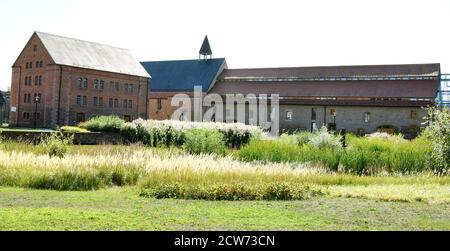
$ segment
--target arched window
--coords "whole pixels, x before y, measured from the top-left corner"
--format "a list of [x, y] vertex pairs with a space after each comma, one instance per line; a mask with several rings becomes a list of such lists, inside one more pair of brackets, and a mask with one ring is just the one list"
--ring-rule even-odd
[[78, 88], [82, 88], [82, 83], [83, 79], [82, 78], [78, 78], [77, 81], [77, 86]]
[[87, 89], [88, 87], [88, 80], [89, 79], [85, 78], [83, 80], [83, 88]]

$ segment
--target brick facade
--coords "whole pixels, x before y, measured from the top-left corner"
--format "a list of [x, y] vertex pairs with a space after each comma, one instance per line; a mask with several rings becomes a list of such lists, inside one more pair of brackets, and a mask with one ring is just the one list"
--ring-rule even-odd
[[[193, 92], [178, 92], [180, 93], [172, 92], [151, 92], [149, 98], [148, 108], [149, 114], [149, 118], [155, 120], [171, 120], [173, 113], [181, 106], [173, 106], [171, 105], [173, 97], [178, 94], [182, 94], [186, 95], [190, 97], [191, 107], [191, 111], [192, 111], [190, 119], [194, 121], [194, 113], [193, 115], [195, 101]], [[203, 95], [207, 95], [204, 92]]]
[[[148, 83], [150, 79], [143, 77], [129, 75], [55, 64], [45, 47], [41, 42], [38, 36], [34, 34], [18, 58], [12, 68], [11, 106], [16, 111], [10, 113], [11, 126], [28, 127], [33, 127], [36, 122], [36, 127], [50, 128], [59, 125], [75, 125], [79, 122], [100, 115], [115, 115], [130, 120], [141, 118], [147, 118]], [[36, 107], [35, 96], [41, 97]], [[113, 106], [110, 108], [109, 99], [113, 99]], [[119, 89], [114, 89], [117, 82]], [[114, 88], [109, 87], [114, 82]], [[103, 84], [103, 90], [99, 87]], [[81, 87], [79, 80], [81, 78]]]

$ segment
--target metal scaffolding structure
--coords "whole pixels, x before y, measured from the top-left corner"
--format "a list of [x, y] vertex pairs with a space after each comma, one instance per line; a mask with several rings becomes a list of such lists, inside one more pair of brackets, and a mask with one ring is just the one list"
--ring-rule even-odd
[[438, 96], [439, 106], [442, 107], [450, 107], [450, 74], [441, 74], [440, 79], [440, 84], [438, 92]]

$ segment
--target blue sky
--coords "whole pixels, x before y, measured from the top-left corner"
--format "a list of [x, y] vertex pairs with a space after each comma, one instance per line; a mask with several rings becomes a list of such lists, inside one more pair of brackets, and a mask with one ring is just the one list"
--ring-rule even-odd
[[139, 61], [197, 58], [204, 36], [208, 34], [215, 57], [226, 57], [229, 68], [331, 65], [417, 63], [441, 63], [443, 72], [450, 72], [450, 36], [448, 30], [450, 7], [450, 0], [409, 1], [405, 0], [373, 0], [361, 1], [355, 0], [277, 1], [231, 0], [227, 1], [205, 0], [163, 0], [159, 1], [139, 0], [119, 1], [115, 0], [1, 0], [0, 5], [0, 26], [2, 33], [2, 45], [0, 49], [0, 89], [5, 90], [10, 84], [11, 66], [27, 41], [35, 30], [128, 48]]

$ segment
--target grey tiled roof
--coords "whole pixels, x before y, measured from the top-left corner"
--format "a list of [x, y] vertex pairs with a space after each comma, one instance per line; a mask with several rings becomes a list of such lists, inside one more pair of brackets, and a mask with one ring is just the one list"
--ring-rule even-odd
[[64, 65], [110, 72], [145, 77], [151, 77], [138, 61], [134, 59], [129, 50], [91, 42], [70, 38], [39, 32], [36, 33], [57, 65]]

